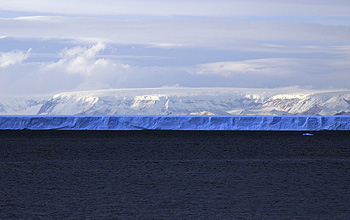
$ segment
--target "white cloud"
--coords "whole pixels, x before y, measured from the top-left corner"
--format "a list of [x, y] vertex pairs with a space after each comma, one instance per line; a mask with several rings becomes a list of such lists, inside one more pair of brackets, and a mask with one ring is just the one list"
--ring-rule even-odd
[[175, 84], [179, 81], [186, 81], [186, 76], [178, 74], [179, 72], [176, 68], [164, 67], [147, 67], [133, 66], [119, 62], [119, 61], [106, 58], [99, 54], [107, 47], [102, 43], [98, 43], [89, 47], [75, 47], [62, 50], [59, 54], [60, 58], [57, 61], [27, 62], [20, 65], [13, 65], [6, 68], [0, 68], [0, 93], [6, 94], [17, 93], [54, 93], [78, 90], [104, 89], [113, 88], [144, 87], [158, 87]]
[[[238, 76], [243, 76], [249, 78], [257, 76], [262, 77], [267, 77], [272, 79], [275, 77], [285, 81], [284, 83], [288, 82], [288, 79], [293, 77], [297, 79], [305, 78], [314, 78], [323, 77], [325, 76], [330, 78], [339, 77], [339, 79], [344, 78], [344, 76], [349, 75], [350, 63], [349, 57], [345, 57], [341, 59], [309, 59], [287, 58], [279, 58], [259, 59], [242, 61], [228, 62], [222, 62], [208, 63], [194, 66], [186, 69], [189, 73], [199, 75], [215, 75], [227, 78]], [[310, 84], [313, 84], [310, 79]], [[298, 79], [293, 81], [299, 81]]]
[[[63, 0], [59, 1], [49, 0], [13, 0], [0, 2], [0, 10], [8, 10], [0, 21], [0, 46], [10, 53], [0, 53], [0, 91], [27, 92], [61, 91], [129, 87], [157, 87], [166, 85], [197, 86], [260, 87], [275, 87], [295, 85], [311, 85], [316, 87], [339, 86], [348, 87], [350, 63], [350, 22], [349, 15], [350, 1], [346, 0], [268, 0], [264, 1], [258, 0], [128, 0]], [[30, 46], [35, 52], [25, 51]], [[25, 47], [19, 41], [25, 42], [29, 45]], [[29, 16], [46, 14], [52, 16]], [[58, 53], [65, 45], [67, 48]], [[139, 58], [131, 60], [132, 56]], [[163, 58], [155, 60], [156, 56]], [[107, 47], [104, 43], [112, 45]], [[22, 15], [26, 17], [15, 17]]]
[[[63, 91], [68, 90], [76, 90], [97, 89], [114, 88], [121, 85], [116, 85], [126, 76], [124, 76], [129, 70], [130, 66], [110, 59], [101, 58], [100, 54], [106, 47], [105, 43], [98, 42], [98, 43], [89, 47], [82, 47], [80, 46], [62, 50], [59, 54], [61, 58], [57, 61], [53, 62], [44, 62], [40, 63], [38, 78], [42, 77], [44, 78], [49, 75], [53, 76], [58, 79], [55, 86], [57, 90]], [[69, 84], [65, 82], [69, 80]]]
[[[167, 85], [176, 85], [192, 87], [206, 87], [210, 86], [219, 87], [278, 87], [295, 85], [322, 88], [338, 87], [349, 88], [350, 74], [350, 55], [349, 46], [303, 46], [293, 50], [292, 46], [285, 48], [278, 45], [265, 45], [265, 48], [274, 48], [275, 53], [270, 53], [266, 56], [271, 58], [258, 59], [248, 58], [242, 61], [238, 61], [248, 54], [243, 50], [230, 52], [219, 50], [191, 48], [178, 48], [166, 45], [161, 49], [157, 49], [139, 46], [135, 47], [135, 52], [129, 53], [134, 50], [132, 46], [111, 45], [107, 46], [103, 43], [99, 42], [88, 46], [73, 46], [66, 44], [67, 48], [55, 53], [50, 59], [42, 60], [29, 50], [25, 52], [15, 49], [12, 54], [19, 54], [24, 57], [31, 53], [31, 59], [25, 62], [21, 61], [0, 68], [0, 93], [53, 93], [77, 90], [141, 87], [159, 87]], [[159, 55], [166, 56], [172, 53], [179, 55], [162, 60], [148, 57], [146, 55]], [[141, 55], [142, 62], [133, 58], [123, 59], [123, 53], [132, 55], [134, 54]], [[207, 59], [212, 51], [215, 55], [215, 59], [220, 62], [206, 61], [198, 62]], [[49, 42], [32, 46], [37, 53], [39, 47], [50, 46]], [[316, 55], [312, 54], [302, 58], [307, 51], [322, 53]], [[257, 56], [253, 53], [247, 52], [251, 58]], [[187, 63], [186, 59], [193, 59], [197, 61]], [[288, 58], [291, 50], [294, 54]], [[125, 52], [118, 52], [118, 47]], [[5, 39], [4, 43], [12, 42]], [[237, 56], [231, 60], [230, 56]], [[199, 60], [197, 56], [202, 56]], [[175, 61], [171, 59], [181, 59]]]
[[95, 70], [102, 69], [110, 65], [114, 65], [108, 60], [100, 58], [96, 58], [99, 52], [103, 51], [106, 47], [105, 44], [99, 42], [99, 43], [88, 48], [86, 47], [76, 47], [69, 49], [64, 49], [60, 54], [61, 58], [58, 62], [54, 62], [46, 65], [46, 63], [43, 68], [47, 70], [58, 69], [64, 69], [67, 73], [87, 75], [91, 75]]
[[93, 0], [62, 0], [58, 1], [40, 0], [31, 0], [29, 4], [27, 0], [13, 0], [9, 1], [0, 1], [0, 10], [7, 10], [37, 12], [82, 15], [140, 15], [163, 16], [222, 16], [349, 16], [350, 1], [342, 0], [335, 0], [331, 1], [325, 0], [286, 0], [282, 1], [270, 0], [219, 0], [221, 1], [213, 0], [146, 0], [101, 0], [97, 1]]
[[350, 69], [350, 57], [339, 59], [307, 59], [283, 58], [260, 59], [230, 62], [217, 62], [185, 67], [177, 66], [139, 66], [127, 65], [115, 60], [101, 58], [100, 52], [106, 47], [102, 42], [89, 47], [75, 47], [61, 51], [59, 60], [52, 62], [42, 62], [34, 63], [26, 62], [19, 65], [13, 65], [6, 68], [0, 68], [0, 93], [55, 93], [76, 90], [104, 89], [113, 88], [126, 88], [159, 87], [169, 85], [177, 85], [191, 87], [249, 87], [271, 88], [295, 85], [304, 86], [310, 86], [316, 88], [349, 88], [350, 75], [348, 70]]
[[128, 44], [143, 44], [163, 47], [186, 46], [191, 47], [195, 46], [200, 47], [212, 47], [230, 49], [241, 49], [245, 50], [256, 49], [260, 41], [280, 41], [309, 42], [317, 43], [328, 42], [348, 42], [350, 34], [350, 27], [345, 26], [325, 25], [297, 22], [252, 22], [230, 19], [223, 19], [219, 20], [215, 19], [203, 20], [199, 19], [177, 20], [121, 20], [115, 19], [59, 17], [44, 17], [38, 20], [24, 19], [0, 19], [0, 28], [3, 34], [9, 37], [21, 38], [58, 39], [76, 39], [101, 41], [109, 43]]
[[6, 52], [0, 53], [0, 67], [5, 68], [16, 64], [21, 63], [29, 57], [31, 49], [27, 49], [29, 50], [26, 52], [15, 50], [10, 52]]
[[242, 61], [228, 62], [219, 62], [196, 65], [194, 68], [189, 68], [188, 71], [193, 74], [204, 75], [217, 75], [223, 77], [229, 77], [235, 75], [249, 75], [274, 76], [283, 76], [292, 74], [296, 65], [297, 67], [297, 59], [277, 58], [272, 59], [262, 59]]
[[[252, 49], [256, 52], [277, 53], [282, 53], [286, 54], [291, 53], [301, 54], [314, 53], [324, 54], [335, 55], [350, 55], [350, 46], [346, 45], [339, 46], [319, 45], [312, 45], [311, 42], [307, 42], [304, 44], [311, 44], [309, 45], [288, 45], [288, 43], [284, 44], [285, 45], [279, 44], [263, 44], [257, 45]], [[247, 48], [247, 50], [251, 50], [251, 48]], [[303, 44], [303, 42], [300, 43]]]

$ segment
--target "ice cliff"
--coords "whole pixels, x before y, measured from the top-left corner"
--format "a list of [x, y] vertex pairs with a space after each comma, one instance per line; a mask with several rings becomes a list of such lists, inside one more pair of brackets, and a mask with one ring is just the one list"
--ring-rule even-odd
[[262, 130], [289, 131], [287, 130], [304, 131], [333, 130], [350, 130], [350, 116], [162, 116], [158, 115], [142, 116], [137, 115], [121, 116], [109, 116], [106, 115], [102, 116], [0, 116], [0, 130], [9, 129], [54, 130], [252, 130], [250, 131]]

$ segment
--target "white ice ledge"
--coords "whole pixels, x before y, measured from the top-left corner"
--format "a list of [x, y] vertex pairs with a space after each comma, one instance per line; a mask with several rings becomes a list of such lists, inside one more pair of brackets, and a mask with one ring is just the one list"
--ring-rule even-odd
[[129, 115], [115, 116], [108, 115], [100, 116], [89, 116], [83, 115], [81, 116], [0, 116], [0, 130], [20, 130], [24, 129], [37, 130], [245, 130], [256, 131], [260, 130], [269, 131], [290, 131], [294, 130], [299, 131], [336, 130], [350, 130], [350, 116], [166, 116], [162, 115], [144, 116], [133, 116]]

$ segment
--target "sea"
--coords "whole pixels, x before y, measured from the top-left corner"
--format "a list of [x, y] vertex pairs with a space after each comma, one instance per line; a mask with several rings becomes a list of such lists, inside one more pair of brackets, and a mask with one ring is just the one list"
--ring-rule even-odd
[[350, 219], [350, 131], [319, 131], [306, 133], [301, 131], [120, 131], [57, 131], [1, 130], [0, 135], [0, 219], [159, 219], [216, 219], [220, 220], [231, 219]]

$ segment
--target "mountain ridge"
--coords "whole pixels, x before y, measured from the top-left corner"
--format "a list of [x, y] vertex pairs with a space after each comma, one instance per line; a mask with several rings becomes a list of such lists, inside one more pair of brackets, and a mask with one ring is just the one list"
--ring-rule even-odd
[[60, 93], [50, 97], [44, 96], [13, 98], [8, 98], [0, 97], [0, 114], [8, 115], [12, 114], [16, 115], [20, 114], [45, 115], [343, 115], [350, 114], [350, 90], [309, 90], [292, 87], [273, 89], [253, 89], [231, 88], [192, 88], [172, 87], [170, 88], [121, 89], [99, 90], [84, 91]]

